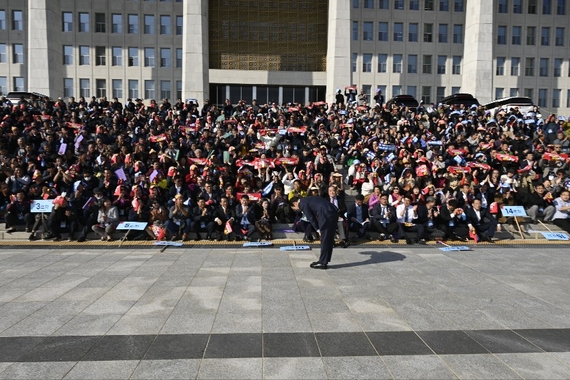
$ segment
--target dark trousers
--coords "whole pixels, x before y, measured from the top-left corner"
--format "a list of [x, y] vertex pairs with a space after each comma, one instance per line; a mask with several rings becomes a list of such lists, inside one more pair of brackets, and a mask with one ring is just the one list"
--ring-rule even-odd
[[389, 236], [389, 235], [393, 235], [398, 229], [398, 223], [394, 222], [392, 223], [388, 223], [385, 225], [378, 221], [373, 221], [372, 224], [372, 228], [379, 233]]
[[475, 225], [474, 227], [478, 235], [482, 236], [483, 235], [490, 237], [493, 237], [496, 231], [497, 227], [497, 220], [493, 218], [492, 220], [486, 223], [483, 223], [479, 225]]
[[553, 223], [560, 228], [565, 231], [569, 233], [570, 233], [570, 219], [568, 218], [566, 219], [556, 219], [552, 220]]
[[86, 238], [88, 234], [92, 231], [92, 226], [96, 224], [97, 224], [97, 211], [93, 211], [95, 212], [86, 213], [85, 216], [84, 220], [83, 227], [80, 231], [80, 238]]
[[333, 217], [328, 219], [325, 224], [321, 229], [321, 245], [320, 252], [319, 263], [323, 264], [327, 264], [330, 262], [334, 245], [336, 229], [337, 227], [337, 218]]
[[28, 228], [32, 229], [31, 228], [35, 220], [35, 218], [34, 214], [28, 213], [24, 215], [23, 219], [20, 219], [18, 215], [18, 214], [15, 213], [10, 211], [6, 213], [5, 218], [6, 228], [10, 228], [15, 226], [18, 225], [25, 225], [27, 229]]
[[454, 235], [458, 236], [462, 238], [467, 238], [469, 233], [469, 228], [465, 225], [456, 225], [452, 227], [448, 226], [441, 227], [444, 232], [446, 238], [450, 238], [454, 237]]
[[424, 239], [425, 237], [425, 225], [420, 223], [421, 224], [417, 224], [410, 226], [405, 226], [404, 224], [400, 224], [399, 227], [399, 236], [405, 238], [406, 240], [410, 239], [408, 234], [412, 233], [416, 233], [416, 239]]
[[297, 232], [304, 232], [304, 238], [307, 239], [313, 238], [313, 235], [314, 229], [311, 223], [303, 220], [299, 220], [294, 226], [294, 231]]
[[370, 228], [370, 223], [366, 223], [362, 225], [362, 224], [354, 222], [350, 222], [349, 227], [349, 231], [354, 232], [356, 232], [358, 237], [364, 237], [369, 232]]
[[[207, 235], [209, 238], [214, 230], [214, 222], [212, 222], [206, 223], [204, 227], [203, 228], [201, 222], [197, 221], [193, 221], [191, 224], [191, 230], [196, 233], [197, 237], [201, 232], [207, 232]], [[252, 228], [255, 230], [255, 227]]]

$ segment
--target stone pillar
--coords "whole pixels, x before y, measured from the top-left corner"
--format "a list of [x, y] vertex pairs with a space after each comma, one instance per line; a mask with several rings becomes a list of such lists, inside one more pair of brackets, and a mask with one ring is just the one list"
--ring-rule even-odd
[[183, 37], [182, 46], [183, 50], [182, 91], [183, 100], [190, 98], [196, 98], [201, 106], [204, 104], [204, 100], [209, 98], [209, 54], [208, 21], [208, 0], [197, 0], [195, 1], [184, 1], [183, 10]]
[[335, 101], [336, 88], [340, 88], [344, 95], [344, 87], [352, 84], [351, 57], [351, 50], [350, 37], [351, 33], [350, 14], [351, 1], [345, 0], [329, 0], [328, 31], [327, 59], [326, 96], [326, 101], [330, 103]]
[[482, 104], [492, 101], [493, 93], [493, 70], [494, 60], [493, 49], [495, 44], [494, 37], [493, 13], [495, 8], [494, 0], [467, 0], [465, 25], [464, 50], [462, 80], [461, 92], [473, 94]]
[[27, 26], [28, 30], [27, 35], [28, 39], [27, 44], [27, 55], [26, 59], [28, 64], [27, 84], [27, 90], [31, 92], [38, 92], [56, 98], [63, 95], [62, 58], [62, 45], [57, 43], [58, 39], [57, 34], [49, 31], [61, 31], [61, 16], [59, 12], [59, 0], [28, 0], [28, 15]]

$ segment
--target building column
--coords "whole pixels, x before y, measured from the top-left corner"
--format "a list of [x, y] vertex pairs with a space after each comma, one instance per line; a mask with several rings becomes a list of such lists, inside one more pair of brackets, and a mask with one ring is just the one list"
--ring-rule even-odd
[[28, 70], [26, 87], [28, 91], [41, 93], [55, 98], [63, 96], [62, 58], [62, 48], [61, 44], [49, 43], [54, 38], [49, 31], [54, 29], [54, 24], [56, 30], [61, 30], [61, 17], [59, 9], [59, 0], [28, 0], [27, 39], [27, 58]]
[[337, 87], [344, 91], [344, 87], [352, 84], [350, 32], [351, 31], [350, 16], [350, 10], [351, 2], [347, 0], [329, 0], [328, 32], [327, 59], [326, 71], [327, 69], [326, 86], [326, 102], [334, 102]]
[[204, 104], [204, 100], [209, 98], [209, 67], [208, 8], [208, 0], [197, 0], [195, 1], [184, 1], [183, 10], [183, 38], [182, 45], [183, 51], [182, 90], [183, 102], [188, 98], [196, 98], [201, 106]]
[[462, 82], [461, 92], [473, 94], [482, 104], [492, 101], [493, 92], [493, 71], [494, 59], [493, 61], [494, 33], [493, 14], [495, 7], [493, 0], [467, 0], [466, 10]]

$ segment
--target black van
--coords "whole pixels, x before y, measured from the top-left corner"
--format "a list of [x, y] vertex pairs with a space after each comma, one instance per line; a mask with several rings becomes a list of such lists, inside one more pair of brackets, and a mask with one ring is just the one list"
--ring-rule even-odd
[[413, 96], [409, 95], [397, 95], [392, 98], [386, 103], [386, 108], [390, 110], [391, 109], [393, 105], [395, 105], [399, 106], [403, 104], [405, 106], [409, 108], [417, 108], [419, 104], [419, 103]]
[[474, 105], [480, 106], [479, 102], [473, 95], [466, 93], [458, 93], [453, 95], [448, 96], [442, 99], [440, 103], [450, 106], [453, 105], [463, 105], [468, 108]]

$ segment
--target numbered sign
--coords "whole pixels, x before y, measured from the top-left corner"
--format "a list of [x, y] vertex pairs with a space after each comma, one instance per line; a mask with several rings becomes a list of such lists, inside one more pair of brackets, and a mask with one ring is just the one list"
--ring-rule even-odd
[[243, 244], [243, 247], [262, 247], [271, 246], [274, 244], [271, 242], [247, 242]]
[[30, 212], [33, 213], [49, 213], [53, 210], [53, 205], [52, 200], [33, 200], [31, 203], [30, 208]]
[[503, 216], [508, 217], [526, 217], [527, 215], [525, 210], [523, 206], [503, 206], [502, 208], [502, 212]]
[[182, 242], [164, 241], [157, 241], [152, 245], [161, 246], [183, 246], [183, 244]]
[[440, 247], [439, 249], [445, 252], [456, 251], [470, 251], [471, 249], [470, 247], [466, 246], [448, 246], [446, 247]]
[[285, 251], [296, 251], [307, 250], [311, 250], [311, 247], [307, 245], [302, 245], [298, 246], [288, 246], [280, 247], [280, 250]]
[[119, 230], [144, 230], [148, 223], [144, 222], [124, 221], [124, 222], [119, 223], [119, 224], [116, 229]]
[[559, 232], [541, 232], [542, 235], [548, 240], [559, 240], [566, 241], [570, 240], [569, 236], [565, 233]]

